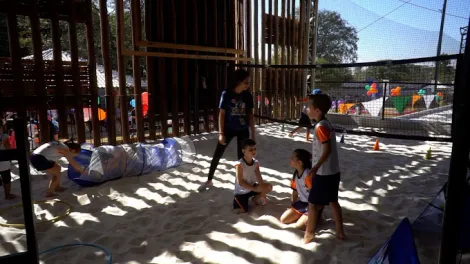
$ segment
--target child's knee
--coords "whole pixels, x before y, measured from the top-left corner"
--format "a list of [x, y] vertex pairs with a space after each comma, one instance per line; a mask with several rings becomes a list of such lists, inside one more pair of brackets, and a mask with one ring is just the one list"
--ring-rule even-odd
[[272, 184], [268, 183], [265, 184], [266, 193], [268, 193], [272, 191], [273, 189], [273, 188]]
[[309, 211], [317, 212], [317, 213], [321, 211], [322, 209], [323, 211], [324, 205], [313, 204], [309, 203]]

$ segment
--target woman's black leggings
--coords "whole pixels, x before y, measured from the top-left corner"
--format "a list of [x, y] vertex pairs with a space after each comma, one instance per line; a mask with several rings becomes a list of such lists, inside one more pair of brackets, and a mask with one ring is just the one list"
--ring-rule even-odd
[[225, 145], [223, 145], [218, 142], [214, 153], [209, 172], [208, 177], [208, 181], [212, 180], [216, 169], [219, 163], [220, 158], [222, 157], [224, 153], [226, 148], [233, 138], [237, 137], [237, 155], [239, 160], [243, 157], [242, 148], [242, 144], [243, 140], [249, 138], [249, 131], [248, 129], [240, 131], [228, 132], [225, 135]]

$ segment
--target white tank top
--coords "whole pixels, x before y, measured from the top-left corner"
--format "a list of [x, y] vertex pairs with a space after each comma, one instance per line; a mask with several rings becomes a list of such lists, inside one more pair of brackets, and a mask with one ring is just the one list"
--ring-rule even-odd
[[335, 132], [332, 126], [328, 119], [323, 119], [315, 125], [313, 133], [312, 154], [312, 167], [316, 164], [320, 158], [323, 152], [323, 145], [317, 137], [317, 130], [322, 126], [327, 128], [330, 132], [330, 137], [331, 151], [325, 162], [321, 165], [317, 172], [317, 175], [332, 175], [340, 172], [337, 145]]
[[298, 176], [297, 171], [295, 171], [293, 176], [293, 180], [291, 180], [291, 188], [297, 191], [299, 199], [303, 202], [308, 202], [309, 191], [311, 188], [312, 182], [308, 180], [308, 175], [310, 171], [310, 169], [304, 169], [302, 175]]
[[[258, 167], [259, 169], [259, 162], [255, 159], [253, 159], [253, 164], [249, 165], [245, 162], [243, 158], [235, 163], [235, 167], [240, 167], [242, 168], [243, 176], [244, 181], [248, 184], [252, 185], [258, 182], [257, 181], [257, 180], [255, 172]], [[246, 189], [239, 185], [238, 179], [239, 178], [235, 177], [235, 187], [234, 194], [236, 195], [249, 193], [251, 191]]]
[[63, 157], [63, 155], [57, 153], [57, 149], [68, 149], [68, 147], [64, 144], [60, 142], [56, 141], [51, 141], [53, 142], [46, 143], [40, 146], [36, 149], [34, 150], [32, 154], [41, 155], [45, 157], [47, 159], [55, 162], [59, 160], [59, 159]]

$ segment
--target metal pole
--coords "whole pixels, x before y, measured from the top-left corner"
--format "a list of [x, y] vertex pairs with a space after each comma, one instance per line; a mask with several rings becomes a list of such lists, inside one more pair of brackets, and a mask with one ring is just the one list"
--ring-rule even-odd
[[[441, 22], [440, 29], [438, 44], [437, 49], [437, 56], [440, 56], [441, 54], [441, 50], [444, 26], [446, 10], [447, 2], [447, 0], [444, 0], [442, 12]], [[438, 81], [439, 77], [439, 65], [440, 61], [436, 61], [435, 70], [435, 74], [434, 79], [435, 83], [433, 93], [437, 90]]]
[[455, 90], [453, 107], [452, 126], [452, 139], [453, 143], [449, 173], [447, 191], [447, 196], [443, 220], [443, 225], [439, 259], [439, 264], [456, 263], [458, 248], [459, 229], [462, 224], [469, 224], [461, 222], [461, 216], [465, 192], [466, 180], [467, 166], [470, 144], [466, 130], [466, 126], [470, 121], [470, 104], [467, 99], [470, 97], [470, 90], [466, 89], [470, 84], [470, 41], [467, 37], [465, 52], [463, 56], [459, 56], [457, 63], [457, 71], [455, 81]]

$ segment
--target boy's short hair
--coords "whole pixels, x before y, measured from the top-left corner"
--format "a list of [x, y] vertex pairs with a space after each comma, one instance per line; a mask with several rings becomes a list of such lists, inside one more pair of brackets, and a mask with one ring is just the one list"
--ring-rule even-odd
[[245, 149], [247, 147], [255, 146], [256, 144], [256, 142], [254, 140], [250, 139], [244, 139], [242, 143], [242, 149]]
[[328, 112], [332, 105], [332, 102], [329, 96], [326, 94], [320, 93], [322, 94], [313, 94], [309, 95], [309, 103], [313, 105], [313, 107], [320, 109], [321, 112], [326, 115], [327, 111]]

